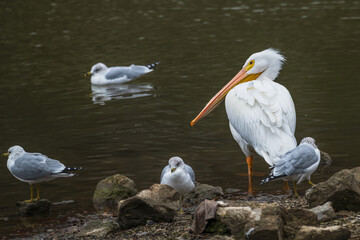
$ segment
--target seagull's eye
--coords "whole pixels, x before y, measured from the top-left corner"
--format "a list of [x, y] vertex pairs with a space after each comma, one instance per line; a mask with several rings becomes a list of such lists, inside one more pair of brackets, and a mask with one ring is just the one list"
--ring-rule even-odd
[[249, 65], [253, 65], [254, 63], [254, 61], [252, 59], [249, 63]]
[[179, 167], [180, 165], [180, 163], [176, 163], [178, 164], [175, 166]]

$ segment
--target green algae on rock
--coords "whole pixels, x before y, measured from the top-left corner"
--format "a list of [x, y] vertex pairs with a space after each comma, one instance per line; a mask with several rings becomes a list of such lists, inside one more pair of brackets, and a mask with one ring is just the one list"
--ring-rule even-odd
[[130, 179], [125, 176], [120, 174], [116, 174], [100, 181], [97, 185], [93, 197], [93, 205], [97, 211], [105, 211], [115, 213], [116, 215], [118, 203], [119, 201], [133, 196], [137, 194], [136, 184]]

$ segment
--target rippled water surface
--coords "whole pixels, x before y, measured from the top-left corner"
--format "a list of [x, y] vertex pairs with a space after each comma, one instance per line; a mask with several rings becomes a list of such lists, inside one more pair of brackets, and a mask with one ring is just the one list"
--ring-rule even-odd
[[[0, 150], [5, 153], [10, 146], [17, 144], [32, 152], [41, 152], [68, 165], [87, 167], [72, 179], [59, 179], [42, 185], [41, 196], [51, 201], [76, 200], [75, 204], [66, 206], [66, 210], [78, 208], [91, 210], [91, 197], [97, 181], [113, 174], [121, 173], [133, 179], [139, 190], [159, 181], [160, 172], [171, 156], [179, 155], [194, 168], [198, 181], [227, 188], [247, 189], [246, 163], [243, 155], [230, 133], [224, 106], [220, 107], [194, 127], [190, 127], [190, 122], [214, 94], [238, 72], [250, 54], [271, 47], [281, 50], [288, 60], [277, 80], [288, 88], [295, 102], [297, 113], [296, 136], [298, 140], [306, 136], [314, 136], [320, 149], [331, 154], [334, 163], [323, 172], [314, 174], [313, 181], [318, 182], [327, 178], [338, 169], [359, 166], [360, 114], [360, 48], [360, 1], [354, 1], [262, 1], [164, 1], [114, 1], [71, 1], [67, 0], [41, 1], [0, 1], [0, 60], [0, 134]], [[154, 71], [124, 86], [98, 88], [82, 77], [97, 61], [109, 65], [149, 64], [160, 60], [160, 66]], [[29, 198], [29, 185], [15, 179], [9, 172], [4, 158], [0, 167], [0, 213], [2, 229], [14, 229], [24, 223], [15, 216], [15, 202]], [[253, 178], [257, 190], [272, 191], [279, 189], [281, 183], [260, 186], [261, 175]], [[268, 173], [268, 167], [263, 159], [256, 157], [254, 165], [255, 172]], [[303, 182], [300, 192], [309, 187]]]

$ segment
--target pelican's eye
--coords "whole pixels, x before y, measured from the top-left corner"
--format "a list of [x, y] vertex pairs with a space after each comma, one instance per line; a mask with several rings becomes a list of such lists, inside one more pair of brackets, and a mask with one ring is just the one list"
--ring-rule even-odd
[[246, 71], [248, 71], [254, 66], [255, 62], [255, 60], [252, 60], [248, 62], [250, 63], [246, 64], [248, 65], [244, 67]]

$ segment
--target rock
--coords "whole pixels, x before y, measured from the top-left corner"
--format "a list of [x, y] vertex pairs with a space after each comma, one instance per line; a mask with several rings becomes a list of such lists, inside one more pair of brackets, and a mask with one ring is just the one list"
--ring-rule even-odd
[[294, 240], [345, 240], [350, 238], [351, 234], [350, 230], [345, 227], [337, 226], [333, 226], [324, 228], [307, 226], [302, 226], [298, 233], [297, 234]]
[[216, 187], [207, 184], [203, 184], [196, 182], [194, 190], [184, 196], [184, 205], [195, 205], [201, 203], [203, 200], [208, 199], [210, 200], [218, 198], [224, 195], [222, 188], [218, 186]]
[[171, 187], [167, 185], [155, 184], [148, 189], [142, 191], [135, 196], [129, 198], [124, 200], [120, 201], [118, 207], [118, 218], [117, 220], [121, 229], [129, 229], [129, 228], [141, 225], [146, 225], [147, 221], [150, 220], [157, 222], [162, 221], [167, 222], [171, 222], [176, 214], [179, 208], [179, 202], [181, 194]]
[[21, 203], [20, 201], [16, 203], [17, 211], [18, 214], [25, 216], [35, 215], [39, 215], [48, 214], [50, 211], [51, 202], [49, 200], [45, 199], [40, 199], [40, 200], [33, 202], [28, 203], [23, 201]]
[[[218, 207], [217, 211], [216, 212], [216, 221], [222, 223], [226, 225], [227, 229], [229, 229], [232, 235], [237, 236], [244, 236], [244, 229], [245, 225], [248, 220], [252, 210], [251, 209], [250, 207]], [[208, 226], [206, 229], [207, 233], [209, 231]], [[218, 231], [217, 231], [219, 233], [223, 233]]]
[[309, 210], [311, 211], [317, 215], [317, 219], [321, 222], [327, 221], [329, 220], [337, 217], [337, 215], [332, 207], [332, 203], [330, 202], [328, 202], [324, 204], [313, 208]]
[[220, 235], [215, 235], [211, 237], [210, 236], [209, 240], [234, 240], [236, 239], [230, 236]]
[[321, 154], [320, 162], [320, 166], [322, 167], [326, 167], [330, 165], [331, 165], [332, 161], [332, 160], [329, 154], [320, 150], [320, 156]]
[[355, 177], [357, 175], [356, 170], [349, 170], [345, 169], [340, 171], [336, 173], [332, 176], [326, 181], [318, 184], [314, 186], [310, 189], [306, 191], [305, 197], [308, 202], [310, 207], [313, 207], [324, 204], [326, 202], [330, 201], [333, 203], [333, 207], [336, 211], [343, 210], [356, 211], [360, 211], [360, 204], [358, 204], [360, 201], [360, 184]]
[[79, 236], [93, 236], [99, 238], [104, 238], [109, 234], [115, 231], [119, 228], [119, 225], [115, 222], [109, 219], [97, 219], [99, 220], [94, 220], [90, 221], [83, 226], [80, 231]]
[[317, 217], [317, 215], [311, 211], [307, 209], [299, 208], [294, 208], [290, 209], [285, 209], [283, 213], [282, 217], [284, 224], [284, 236], [286, 239], [288, 238], [292, 239], [303, 225], [312, 226], [318, 226], [319, 224]]
[[225, 192], [228, 194], [237, 193], [241, 191], [241, 189], [228, 188], [224, 190], [226, 191]]
[[351, 171], [357, 181], [360, 183], [360, 167], [356, 167], [356, 168], [351, 169]]
[[252, 210], [249, 220], [245, 225], [244, 230], [246, 238], [255, 240], [259, 239], [264, 240], [272, 240], [276, 239], [283, 240], [283, 222], [281, 217], [282, 213], [282, 209], [278, 206], [269, 204], [266, 206]]
[[117, 213], [117, 207], [120, 200], [128, 198], [134, 196], [137, 192], [135, 184], [132, 180], [121, 174], [117, 174], [100, 181], [97, 185], [93, 197], [93, 205], [97, 211], [102, 211], [111, 212], [115, 214]]

